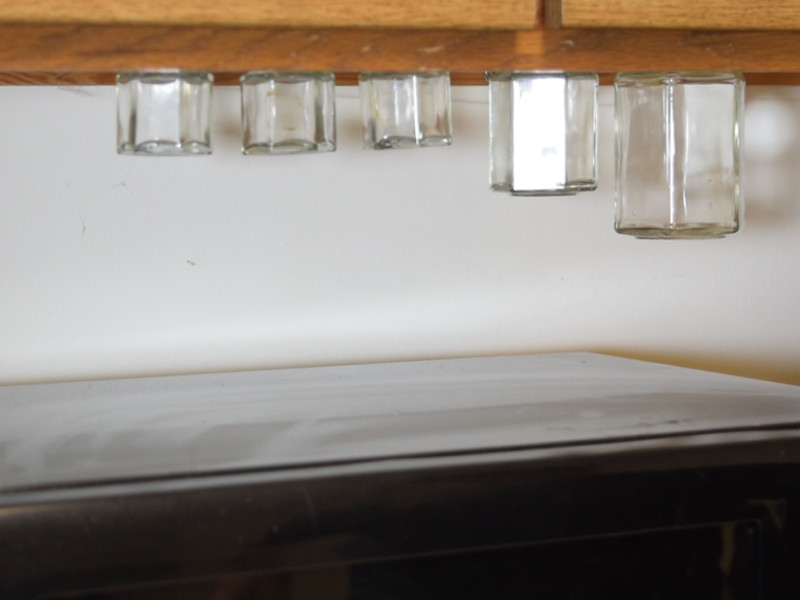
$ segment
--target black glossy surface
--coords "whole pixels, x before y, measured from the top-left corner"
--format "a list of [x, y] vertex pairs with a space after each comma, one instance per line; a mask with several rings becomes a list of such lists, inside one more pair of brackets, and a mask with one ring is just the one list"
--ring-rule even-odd
[[784, 432], [777, 438], [743, 442], [718, 440], [709, 444], [646, 448], [632, 444], [556, 457], [520, 452], [390, 463], [365, 469], [346, 467], [289, 471], [176, 482], [64, 491], [60, 499], [48, 494], [23, 496], [0, 509], [0, 598], [66, 597], [138, 599], [165, 598], [306, 598], [291, 591], [313, 589], [318, 577], [341, 578], [338, 598], [528, 597], [535, 588], [546, 598], [633, 598], [794, 598], [800, 590], [791, 576], [800, 568], [797, 519], [800, 497], [800, 439]]
[[[195, 600], [257, 600], [265, 598], [280, 600], [310, 600], [321, 597], [331, 600], [406, 600], [437, 600], [443, 598], [485, 599], [506, 598], [544, 598], [555, 600], [590, 598], [646, 599], [725, 598], [752, 599], [761, 597], [760, 577], [763, 557], [760, 523], [751, 521], [520, 547], [410, 559], [373, 564], [225, 578], [210, 581], [132, 588], [71, 596], [76, 600], [157, 600], [163, 598], [191, 598]], [[725, 572], [719, 567], [722, 555], [726, 557]]]

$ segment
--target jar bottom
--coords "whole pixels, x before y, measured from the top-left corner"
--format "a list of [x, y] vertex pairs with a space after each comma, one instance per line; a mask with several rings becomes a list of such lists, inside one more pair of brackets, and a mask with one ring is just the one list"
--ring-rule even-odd
[[617, 233], [634, 236], [641, 239], [689, 239], [720, 238], [726, 235], [736, 233], [739, 229], [738, 224], [702, 223], [685, 223], [687, 224], [657, 226], [641, 224], [617, 224], [615, 228]]

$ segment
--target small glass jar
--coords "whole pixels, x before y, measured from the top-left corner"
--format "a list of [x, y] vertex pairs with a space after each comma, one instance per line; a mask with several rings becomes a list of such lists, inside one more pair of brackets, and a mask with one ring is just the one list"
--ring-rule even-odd
[[358, 77], [362, 112], [364, 147], [374, 149], [400, 148], [451, 145], [452, 139], [450, 84], [449, 73], [443, 72], [385, 72], [381, 73], [363, 73]]
[[247, 154], [278, 154], [334, 151], [336, 147], [335, 116], [335, 78], [333, 73], [311, 73], [260, 71], [245, 74], [240, 80], [241, 88], [243, 137], [242, 153]]
[[492, 72], [485, 74], [489, 84], [490, 122], [490, 185], [493, 190], [509, 192], [515, 195], [560, 195], [595, 189], [597, 184], [596, 163], [597, 145], [596, 139], [598, 75], [593, 73], [529, 72]]
[[186, 71], [158, 71], [154, 72], [128, 72], [117, 75], [117, 98], [118, 122], [117, 150], [121, 154], [161, 155], [198, 155], [211, 153], [210, 134], [210, 108], [213, 77], [210, 73]]
[[745, 82], [740, 74], [717, 72], [677, 72], [673, 73], [619, 73], [615, 80], [616, 134], [616, 170], [615, 227], [617, 232], [644, 238], [685, 238], [718, 237], [738, 231], [743, 211], [741, 183], [742, 159], [741, 149]]

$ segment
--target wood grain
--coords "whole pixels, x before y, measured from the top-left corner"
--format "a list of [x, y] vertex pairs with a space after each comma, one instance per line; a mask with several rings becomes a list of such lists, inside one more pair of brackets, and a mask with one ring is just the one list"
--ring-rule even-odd
[[453, 0], [374, 0], [367, 2], [360, 0], [218, 0], [85, 0], [0, 0], [0, 23], [176, 25], [337, 27], [342, 26], [375, 27], [516, 29], [535, 27], [537, 15], [537, 0]]
[[[0, 85], [37, 85], [60, 86], [115, 85], [115, 74], [104, 72], [69, 72], [65, 73], [43, 72], [0, 72]], [[746, 72], [744, 74], [748, 85], [785, 85], [800, 86], [800, 73], [770, 73]], [[451, 84], [455, 86], [466, 85], [487, 85], [483, 71], [473, 73], [469, 72], [451, 73]], [[214, 73], [214, 86], [238, 86], [240, 77], [245, 73], [226, 73]], [[358, 84], [358, 73], [346, 72], [336, 74], [336, 86], [353, 86]], [[611, 72], [599, 75], [600, 85], [613, 85], [614, 76]]]
[[404, 70], [449, 69], [457, 81], [480, 81], [485, 70], [542, 69], [588, 70], [609, 74], [619, 71], [690, 70], [732, 70], [761, 74], [762, 81], [783, 80], [800, 72], [800, 35], [789, 32], [716, 32], [677, 30], [609, 30], [537, 29], [525, 32], [432, 30], [248, 28], [8, 25], [0, 26], [0, 70], [3, 80], [12, 83], [35, 83], [43, 77], [50, 82], [88, 82], [99, 77], [111, 82], [110, 74], [129, 69], [180, 68], [208, 70], [234, 81], [243, 72], [260, 69], [329, 70], [343, 75], [372, 70]]
[[603, 0], [602, 4], [594, 0], [547, 0], [546, 17], [548, 25], [558, 27], [668, 28], [763, 30], [800, 30], [800, 0], [777, 0], [757, 2], [737, 2], [730, 0]]

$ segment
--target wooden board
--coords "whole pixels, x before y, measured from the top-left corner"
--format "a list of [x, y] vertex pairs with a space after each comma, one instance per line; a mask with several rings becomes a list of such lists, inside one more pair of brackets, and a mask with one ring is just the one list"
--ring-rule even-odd
[[595, 0], [548, 0], [546, 7], [547, 24], [551, 26], [579, 27], [674, 28], [751, 30], [755, 29], [780, 30], [800, 30], [800, 0], [772, 0], [756, 2], [738, 2], [730, 0], [604, 0], [600, 3]]
[[[60, 73], [52, 72], [0, 72], [0, 85], [41, 85], [58, 86], [115, 85], [115, 74], [106, 72], [80, 72]], [[800, 73], [773, 73], [747, 72], [744, 75], [748, 85], [787, 85], [800, 86]], [[485, 73], [481, 72], [459, 72], [451, 73], [451, 85], [457, 86], [466, 85], [486, 85]], [[240, 77], [243, 73], [219, 73], [214, 73], [214, 86], [238, 86]], [[358, 74], [351, 72], [336, 72], [336, 86], [352, 86], [358, 84]], [[610, 73], [604, 73], [599, 76], [600, 85], [613, 85], [614, 75]]]
[[12, 83], [33, 83], [45, 78], [52, 83], [111, 82], [113, 73], [128, 69], [181, 68], [209, 70], [232, 82], [243, 72], [260, 69], [326, 70], [345, 75], [371, 70], [449, 69], [458, 82], [481, 82], [484, 70], [541, 69], [589, 70], [607, 74], [628, 70], [733, 70], [763, 73], [761, 82], [768, 84], [770, 75], [782, 82], [800, 72], [800, 35], [788, 32], [709, 32], [658, 30], [603, 30], [539, 29], [523, 32], [345, 29], [278, 29], [242, 28], [0, 25], [0, 79]]
[[123, 24], [250, 26], [274, 26], [327, 27], [334, 26], [517, 29], [535, 27], [537, 15], [537, 0], [403, 0], [374, 0], [367, 2], [358, 0], [167, 0], [0, 0], [0, 23]]

